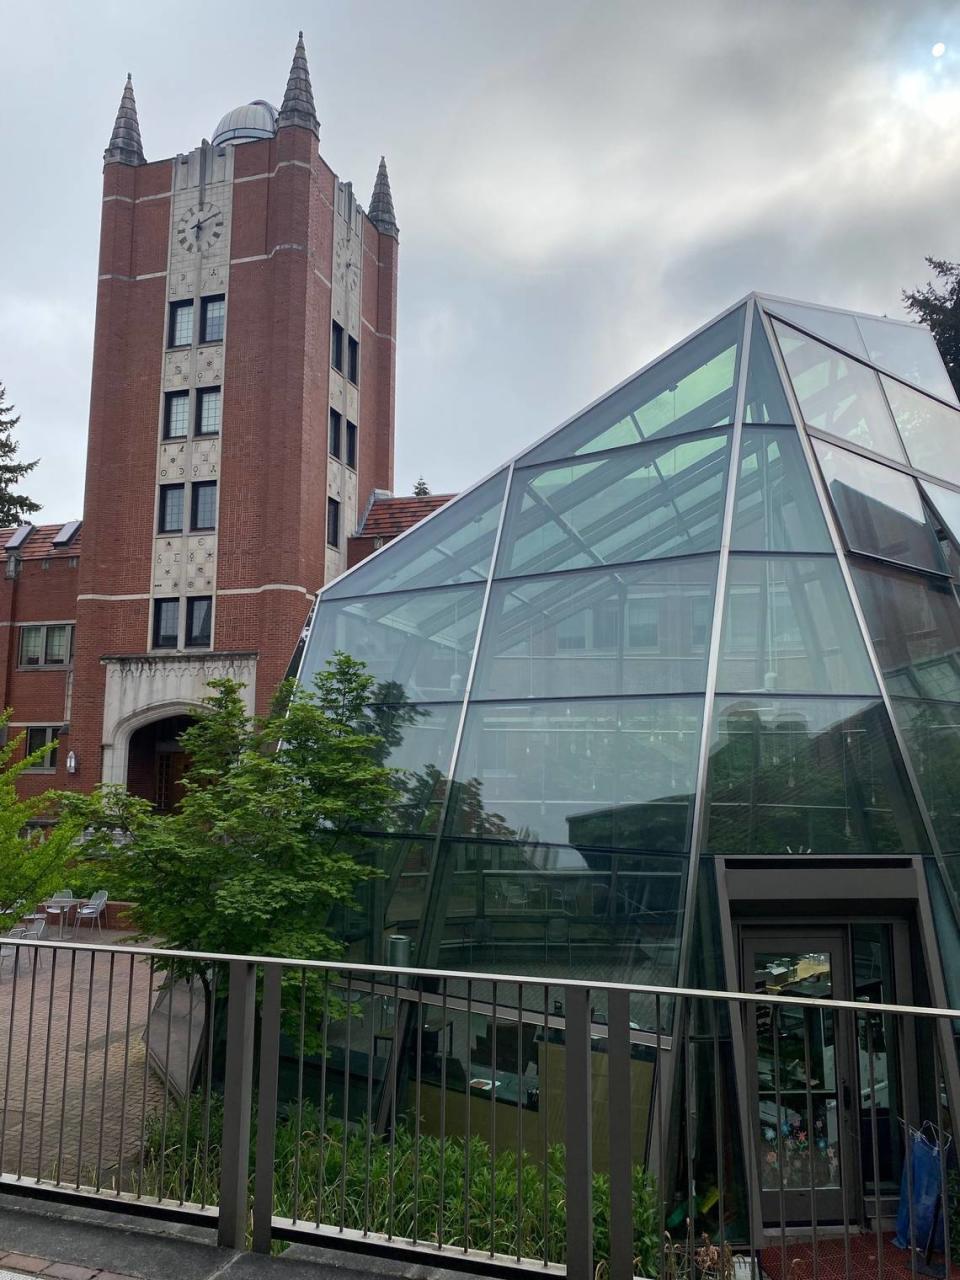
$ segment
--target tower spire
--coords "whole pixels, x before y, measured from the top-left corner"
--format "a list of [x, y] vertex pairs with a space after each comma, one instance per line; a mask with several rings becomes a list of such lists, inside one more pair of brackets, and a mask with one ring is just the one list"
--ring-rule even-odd
[[133, 87], [132, 76], [128, 73], [109, 144], [104, 153], [104, 163], [119, 162], [134, 165], [141, 165], [146, 163], [143, 151], [136, 104]]
[[380, 232], [398, 238], [399, 229], [396, 218], [385, 158], [381, 156], [368, 212], [369, 218]]
[[319, 137], [319, 127], [303, 39], [303, 32], [300, 31], [282, 104], [279, 114], [278, 127], [297, 126], [310, 129], [315, 135]]

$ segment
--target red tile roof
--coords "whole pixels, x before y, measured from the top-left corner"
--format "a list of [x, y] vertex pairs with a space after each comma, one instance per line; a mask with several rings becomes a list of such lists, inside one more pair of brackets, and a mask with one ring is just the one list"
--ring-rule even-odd
[[372, 504], [358, 533], [365, 537], [393, 538], [420, 521], [456, 496], [452, 494], [432, 495], [421, 497], [378, 497]]
[[[63, 547], [52, 547], [53, 540], [67, 522], [54, 524], [35, 526], [27, 538], [14, 551], [24, 559], [61, 558], [79, 554], [82, 537], [82, 524], [68, 544]], [[16, 533], [16, 528], [0, 529], [0, 554], [4, 550], [8, 541]]]

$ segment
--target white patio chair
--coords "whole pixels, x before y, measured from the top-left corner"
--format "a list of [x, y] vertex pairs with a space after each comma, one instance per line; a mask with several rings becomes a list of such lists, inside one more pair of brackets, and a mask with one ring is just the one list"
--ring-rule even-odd
[[[10, 944], [9, 942], [0, 941], [0, 976], [2, 972], [3, 965], [8, 958], [13, 960], [15, 967], [19, 962], [19, 953], [24, 949]], [[23, 937], [26, 933], [25, 927], [17, 927], [8, 931], [3, 937], [7, 938], [18, 937]]]
[[105, 911], [108, 895], [106, 891], [96, 891], [89, 901], [81, 904], [78, 908], [75, 920], [75, 935], [79, 935], [79, 930], [84, 920], [89, 920], [91, 935], [95, 921], [98, 932], [102, 934], [101, 918]]
[[[23, 929], [22, 938], [40, 941], [46, 937], [47, 929], [46, 920], [36, 919], [32, 925]], [[43, 966], [46, 960], [46, 949], [37, 947], [38, 965]], [[14, 948], [21, 952], [29, 959], [32, 949], [24, 948]]]

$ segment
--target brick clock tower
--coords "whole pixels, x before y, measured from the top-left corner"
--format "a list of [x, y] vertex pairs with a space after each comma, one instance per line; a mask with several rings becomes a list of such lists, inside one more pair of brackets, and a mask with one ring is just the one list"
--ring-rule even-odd
[[213, 678], [227, 675], [244, 682], [250, 707], [263, 711], [287, 669], [317, 587], [347, 566], [347, 541], [377, 492], [392, 489], [398, 232], [385, 164], [382, 159], [367, 213], [318, 153], [319, 124], [301, 35], [280, 110], [261, 100], [228, 112], [209, 141], [176, 158], [146, 162], [132, 85], [128, 79], [106, 156], [82, 549], [78, 566], [75, 648], [68, 735], [58, 754], [70, 753], [74, 773], [56, 782], [87, 790], [100, 781], [124, 783], [163, 806], [172, 802], [181, 761], [176, 737]]

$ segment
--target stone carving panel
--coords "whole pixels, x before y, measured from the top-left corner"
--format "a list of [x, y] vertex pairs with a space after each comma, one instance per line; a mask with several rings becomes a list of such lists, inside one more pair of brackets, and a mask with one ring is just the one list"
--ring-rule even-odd
[[166, 351], [164, 359], [164, 390], [175, 390], [187, 388], [191, 385], [192, 377], [194, 352], [189, 349], [184, 351]]
[[158, 537], [155, 541], [154, 564], [152, 587], [153, 594], [159, 596], [173, 596], [181, 593], [184, 574], [184, 561], [183, 536]]
[[174, 483], [186, 480], [192, 464], [192, 441], [187, 440], [163, 441], [160, 450], [158, 477], [160, 483]]
[[217, 385], [221, 383], [223, 378], [223, 343], [218, 343], [214, 345], [200, 347], [196, 354], [195, 379], [197, 385]]
[[184, 541], [183, 590], [189, 594], [212, 594], [215, 582], [216, 558], [216, 534], [190, 535]]

